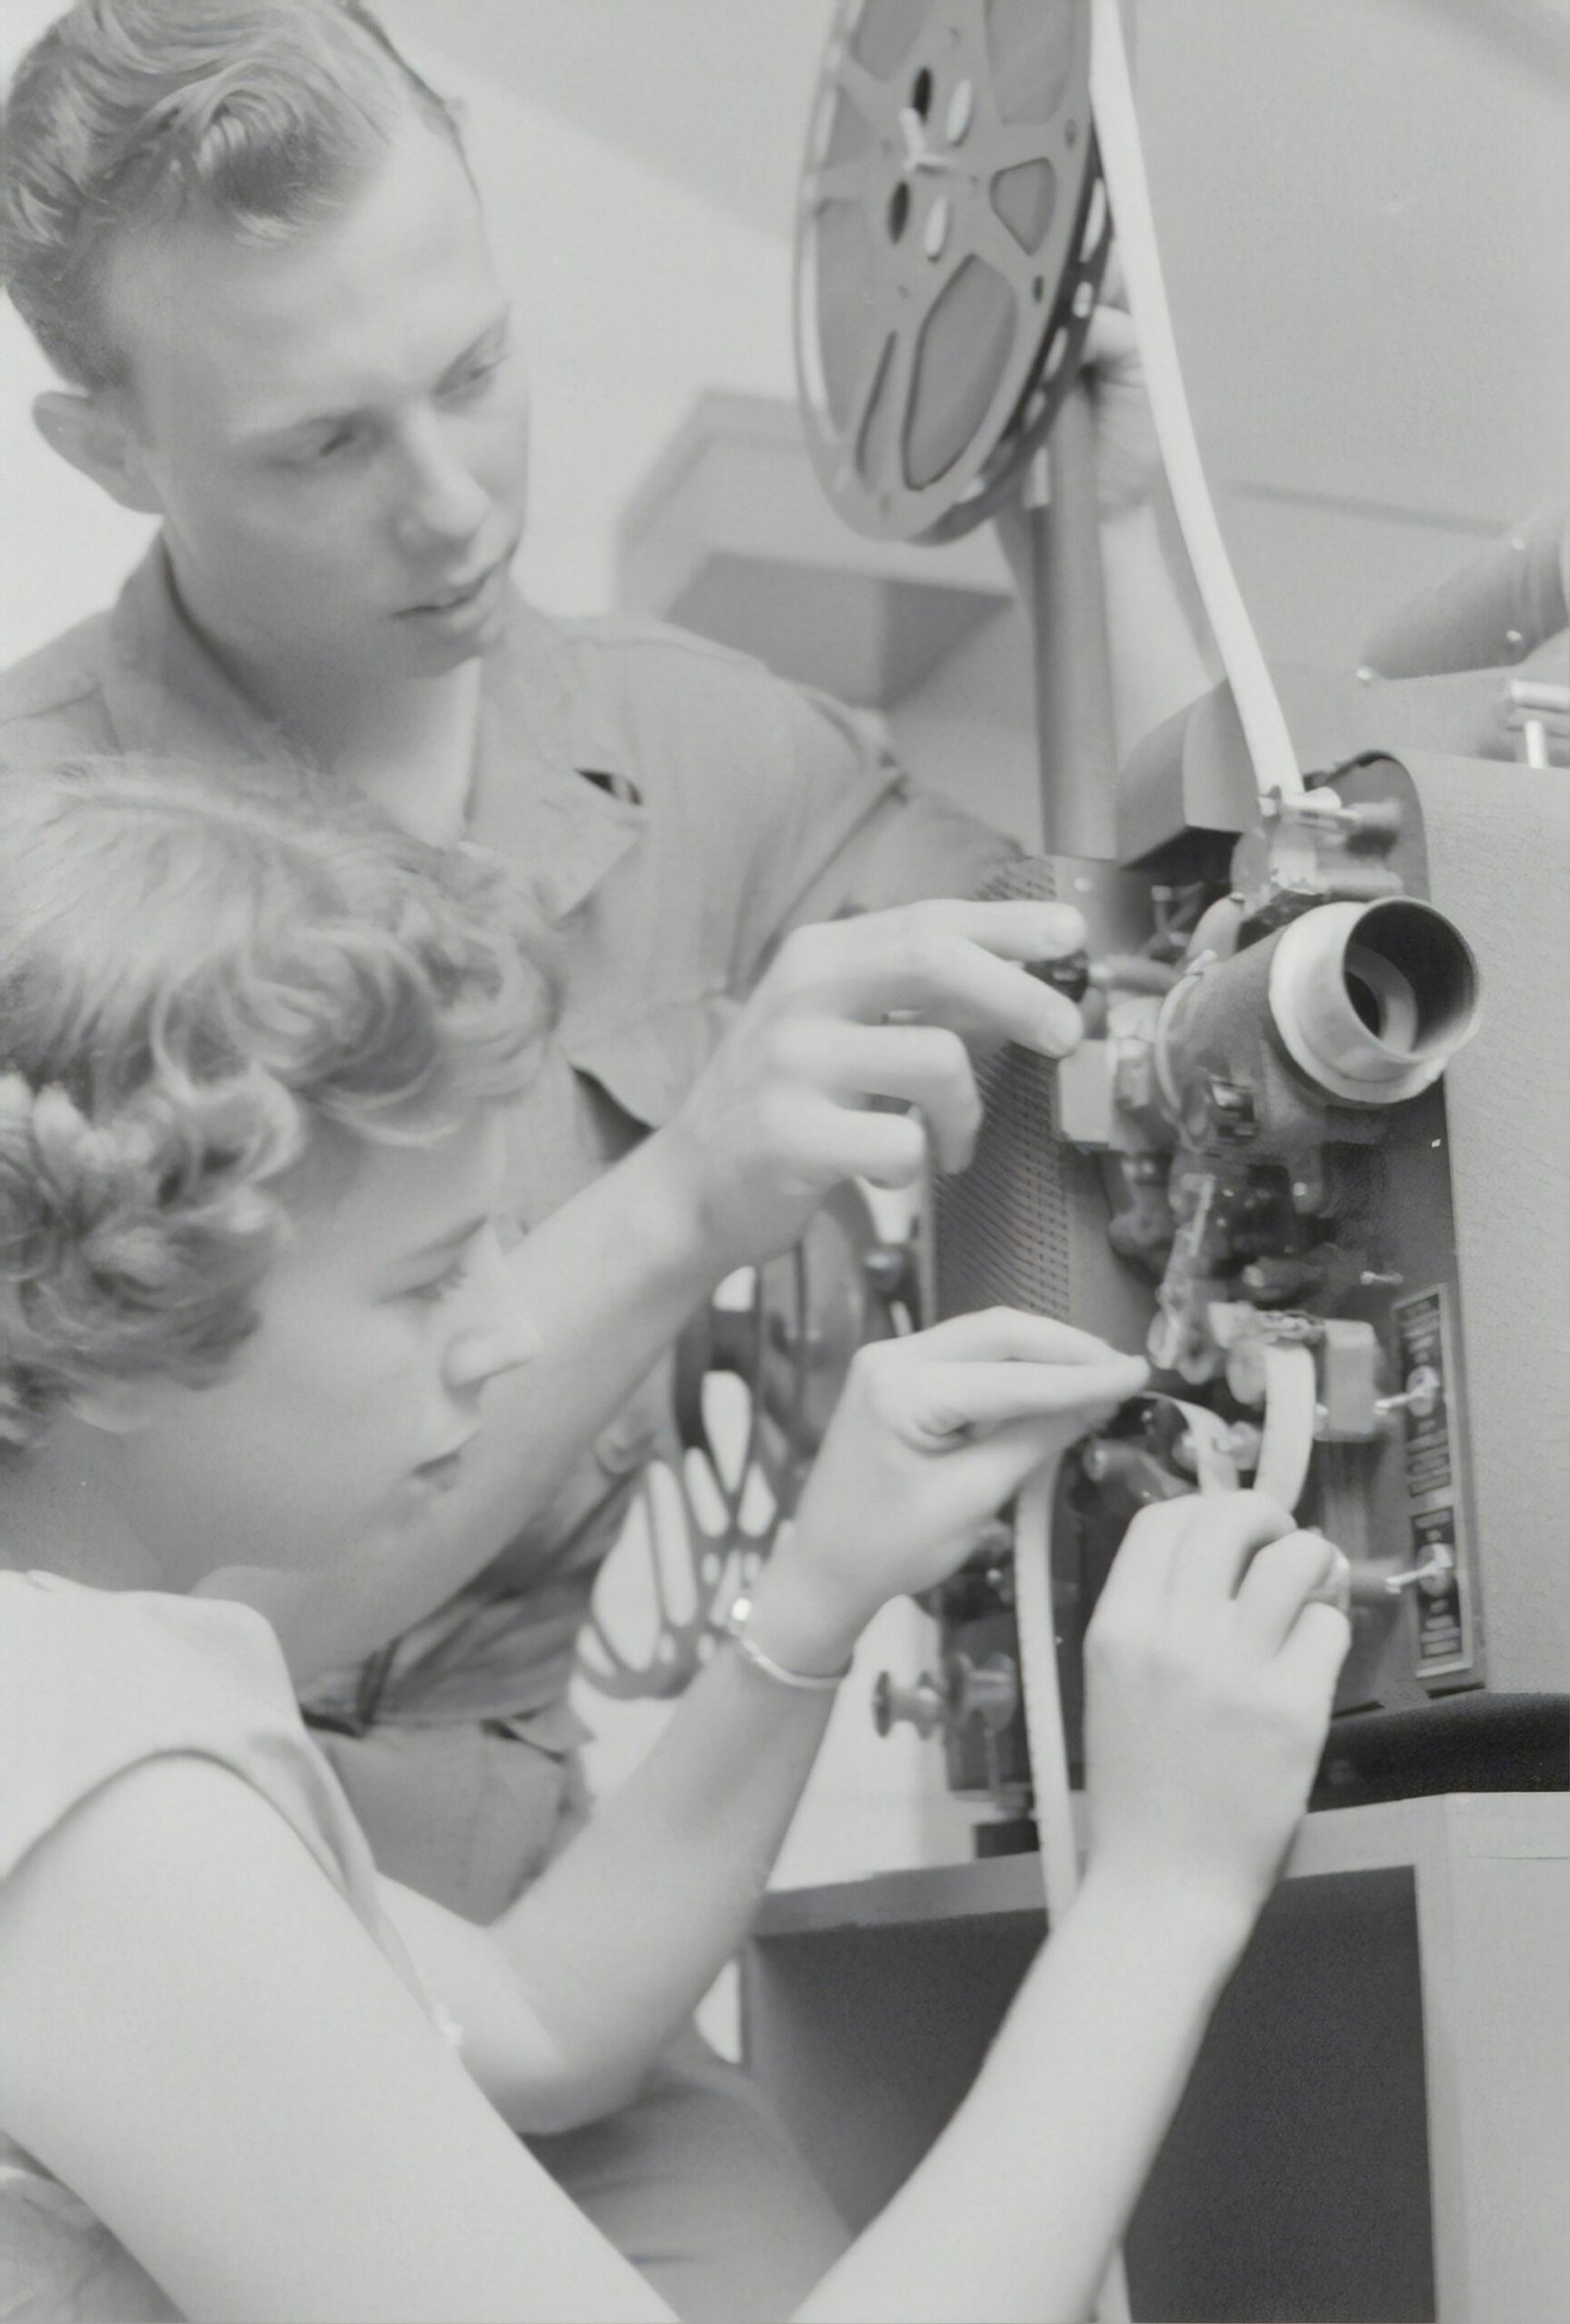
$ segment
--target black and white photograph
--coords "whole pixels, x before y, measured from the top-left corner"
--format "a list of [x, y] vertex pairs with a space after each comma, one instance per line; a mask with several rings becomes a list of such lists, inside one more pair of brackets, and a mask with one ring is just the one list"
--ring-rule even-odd
[[0, 2324], [1560, 2324], [1570, 2312], [1570, 0], [5, 0], [0, 13]]

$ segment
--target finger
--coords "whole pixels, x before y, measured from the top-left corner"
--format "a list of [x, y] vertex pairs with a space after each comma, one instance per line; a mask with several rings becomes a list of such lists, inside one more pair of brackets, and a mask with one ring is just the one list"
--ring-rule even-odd
[[1149, 1630], [1161, 1626], [1172, 1572], [1197, 1497], [1185, 1495], [1142, 1509], [1130, 1523], [1114, 1559], [1090, 1627], [1095, 1632]]
[[1130, 316], [1125, 308], [1106, 302], [1105, 297], [1095, 310], [1086, 332], [1083, 360], [1090, 365], [1116, 369], [1131, 361], [1137, 361], [1139, 353], [1138, 336]]
[[1066, 1450], [1067, 1423], [1040, 1417], [1004, 1422], [983, 1438], [961, 1442], [946, 1460], [942, 1474], [946, 1485], [961, 1490], [976, 1524], [982, 1524], [1016, 1496], [1026, 1480]]
[[894, 1189], [913, 1186], [920, 1180], [926, 1167], [927, 1142], [922, 1124], [916, 1116], [856, 1110], [824, 1102], [824, 1113], [833, 1117], [834, 1128], [825, 1128], [816, 1147], [817, 1171], [825, 1177], [832, 1171], [836, 1181], [861, 1177], [879, 1187]]
[[992, 1428], [1006, 1422], [1029, 1420], [1078, 1420], [1088, 1425], [1094, 1416], [1108, 1417], [1144, 1386], [1145, 1369], [1136, 1358], [1115, 1358], [1109, 1361], [1072, 1364], [994, 1363], [978, 1362], [928, 1365], [912, 1377], [912, 1424], [925, 1438], [942, 1441]]
[[1173, 1567], [1169, 1613], [1175, 1625], [1193, 1619], [1210, 1624], [1225, 1601], [1235, 1596], [1251, 1559], [1264, 1545], [1293, 1531], [1292, 1519], [1275, 1503], [1255, 1492], [1201, 1493], [1186, 1503], [1190, 1518]]
[[1064, 997], [1015, 964], [1059, 957], [1083, 946], [1083, 921], [1073, 909], [1047, 903], [930, 903], [801, 932], [777, 965], [779, 1003], [876, 1024], [895, 1012], [909, 1012], [980, 1041], [1014, 1040], [1050, 1057], [1066, 1054], [1080, 1038], [1079, 1014]]
[[1130, 1357], [1090, 1333], [1055, 1318], [1017, 1309], [999, 1307], [959, 1315], [896, 1342], [903, 1357], [913, 1361], [938, 1359], [959, 1363], [985, 1361], [1051, 1365], [1081, 1365], [1123, 1360], [1137, 1364], [1149, 1375], [1142, 1359]]
[[1310, 1704], [1328, 1722], [1339, 1675], [1351, 1643], [1351, 1626], [1347, 1615], [1320, 1600], [1312, 1600], [1302, 1609], [1275, 1662], [1275, 1672], [1290, 1686], [1302, 1688]]
[[775, 1059], [785, 1069], [851, 1103], [872, 1097], [917, 1106], [925, 1118], [936, 1167], [945, 1172], [963, 1169], [972, 1158], [982, 1108], [969, 1055], [958, 1034], [942, 1027], [918, 1024], [870, 1026], [830, 1019], [798, 1019], [775, 1036]]
[[1074, 906], [1044, 899], [1018, 898], [998, 900], [933, 899], [838, 924], [843, 927], [869, 930], [878, 922], [903, 922], [935, 935], [961, 938], [1002, 957], [1022, 963], [1065, 956], [1083, 948], [1088, 937], [1083, 916]]
[[1323, 1534], [1299, 1529], [1268, 1543], [1257, 1551], [1242, 1577], [1236, 1596], [1239, 1631], [1265, 1656], [1279, 1652], [1303, 1610], [1325, 1588], [1334, 1575], [1340, 1554]]
[[1082, 1038], [1082, 1021], [1073, 1002], [1023, 968], [960, 936], [920, 936], [885, 960], [866, 963], [856, 992], [842, 986], [839, 1012], [876, 1023], [898, 1014], [945, 1027], [977, 1044], [993, 1047], [1011, 1041], [1051, 1059], [1069, 1054]]
[[881, 1113], [848, 1106], [816, 1091], [796, 1089], [786, 1098], [771, 1092], [772, 1102], [759, 1118], [759, 1133], [762, 1146], [762, 1166], [769, 1180], [784, 1180], [797, 1195], [820, 1200], [834, 1184], [863, 1176], [889, 1187], [916, 1184], [926, 1165], [926, 1137], [919, 1119], [907, 1113]]
[[1109, 307], [1126, 313], [1129, 303], [1125, 271], [1119, 247], [1115, 238], [1106, 261], [1099, 296], [1099, 305], [1102, 309]]

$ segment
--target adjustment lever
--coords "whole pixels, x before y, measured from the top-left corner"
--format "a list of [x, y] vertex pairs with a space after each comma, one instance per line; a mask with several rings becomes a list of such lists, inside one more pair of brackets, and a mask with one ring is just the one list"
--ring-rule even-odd
[[1076, 1004], [1082, 1001], [1091, 984], [1091, 966], [1088, 954], [1083, 949], [1064, 955], [1027, 964], [1028, 973]]

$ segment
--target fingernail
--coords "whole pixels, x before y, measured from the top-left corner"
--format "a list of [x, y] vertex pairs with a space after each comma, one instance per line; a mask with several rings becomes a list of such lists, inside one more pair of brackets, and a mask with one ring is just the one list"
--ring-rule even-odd
[[1334, 1550], [1326, 1576], [1311, 1594], [1310, 1601], [1328, 1604], [1343, 1614], [1349, 1615], [1351, 1610], [1351, 1567], [1345, 1555], [1338, 1550]]

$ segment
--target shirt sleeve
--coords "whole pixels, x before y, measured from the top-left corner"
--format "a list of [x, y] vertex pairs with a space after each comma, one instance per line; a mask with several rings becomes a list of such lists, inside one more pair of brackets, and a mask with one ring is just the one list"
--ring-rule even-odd
[[933, 897], [968, 897], [1020, 852], [1012, 840], [911, 779], [895, 760], [881, 718], [851, 708], [813, 690], [780, 686], [787, 747], [782, 792], [742, 933], [742, 982], [749, 983], [759, 973], [781, 937], [795, 927]]

